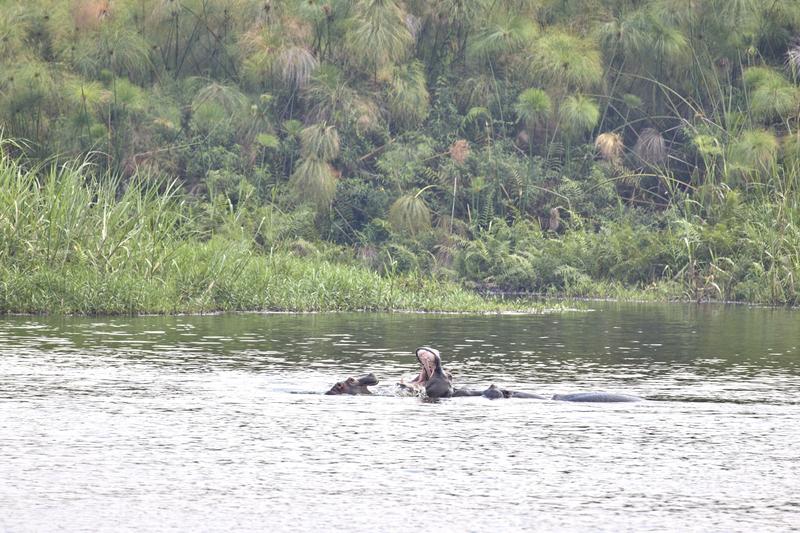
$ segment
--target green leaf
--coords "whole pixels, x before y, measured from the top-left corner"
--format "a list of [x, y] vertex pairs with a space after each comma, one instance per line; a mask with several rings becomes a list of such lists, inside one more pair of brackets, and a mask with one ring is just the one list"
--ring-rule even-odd
[[280, 146], [280, 141], [277, 136], [270, 134], [264, 133], [260, 133], [255, 138], [256, 142], [265, 148], [276, 149]]

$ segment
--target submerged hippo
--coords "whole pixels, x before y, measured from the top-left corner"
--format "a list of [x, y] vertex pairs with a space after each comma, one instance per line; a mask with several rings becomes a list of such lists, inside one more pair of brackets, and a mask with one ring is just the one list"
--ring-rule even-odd
[[420, 372], [411, 382], [411, 386], [400, 383], [401, 390], [412, 391], [416, 388], [424, 388], [427, 396], [434, 398], [448, 397], [481, 396], [491, 399], [508, 398], [524, 398], [547, 399], [546, 397], [529, 393], [500, 389], [494, 384], [484, 391], [465, 388], [454, 389], [452, 385], [452, 375], [442, 368], [440, 352], [433, 348], [425, 346], [415, 350], [415, 355], [421, 367]]
[[[525, 392], [502, 389], [493, 384], [485, 390], [480, 390], [465, 388], [454, 389], [451, 374], [443, 369], [439, 351], [431, 347], [423, 346], [415, 350], [415, 355], [420, 365], [420, 373], [407, 385], [401, 382], [399, 386], [402, 393], [416, 394], [424, 390], [426, 395], [431, 398], [461, 397], [468, 396], [481, 396], [489, 399], [516, 398], [582, 402], [599, 402], [603, 403], [618, 402], [639, 402], [641, 398], [631, 395], [602, 392], [588, 392], [564, 394], [558, 394], [546, 396]], [[372, 394], [367, 387], [379, 383], [373, 373], [357, 378], [349, 378], [345, 381], [336, 383], [326, 394], [332, 395], [339, 394]]]
[[371, 373], [357, 378], [349, 377], [345, 381], [337, 382], [329, 391], [324, 394], [329, 395], [339, 395], [343, 394], [354, 395], [369, 395], [373, 393], [366, 387], [370, 386], [377, 385], [378, 381], [376, 377], [373, 373]]
[[549, 397], [531, 393], [502, 389], [493, 384], [484, 391], [465, 388], [453, 389], [451, 375], [443, 371], [442, 366], [440, 352], [434, 348], [426, 347], [420, 347], [414, 352], [421, 367], [420, 373], [411, 383], [424, 384], [427, 396], [435, 398], [447, 397], [480, 396], [490, 399], [513, 398], [536, 399], [549, 399], [561, 401], [586, 402], [625, 402], [640, 401], [641, 398], [629, 395], [600, 392], [590, 392], [566, 394], [556, 394]]
[[474, 389], [465, 388], [461, 388], [454, 390], [453, 397], [474, 396], [481, 396], [490, 399], [513, 398], [542, 399], [543, 400], [552, 399], [548, 397], [531, 393], [501, 389], [494, 384], [482, 391]]
[[559, 394], [553, 395], [551, 399], [561, 401], [584, 402], [605, 402], [609, 403], [616, 402], [635, 402], [643, 400], [639, 397], [630, 395], [602, 392], [585, 392], [581, 393]]

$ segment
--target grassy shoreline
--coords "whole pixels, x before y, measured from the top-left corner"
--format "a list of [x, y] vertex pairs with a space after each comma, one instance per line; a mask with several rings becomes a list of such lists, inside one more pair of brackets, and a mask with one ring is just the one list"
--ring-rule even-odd
[[[201, 313], [220, 311], [281, 311], [402, 310], [487, 312], [523, 308], [486, 299], [451, 282], [427, 276], [405, 274], [385, 277], [359, 264], [333, 260], [312, 247], [299, 250], [277, 240], [260, 244], [252, 234], [230, 228], [230, 221], [238, 222], [237, 213], [219, 223], [172, 185], [140, 179], [123, 184], [113, 179], [95, 180], [83, 165], [29, 169], [6, 156], [0, 162], [0, 313], [31, 313], [105, 315]], [[259, 228], [266, 230], [282, 221], [262, 219]]]
[[[404, 311], [497, 312], [507, 310], [539, 310], [538, 306], [493, 301], [461, 288], [455, 284], [422, 277], [403, 276], [387, 279], [362, 267], [335, 264], [323, 259], [294, 257], [288, 252], [280, 252], [269, 257], [253, 254], [243, 248], [237, 249], [225, 240], [213, 240], [206, 243], [194, 242], [183, 244], [172, 265], [158, 276], [146, 277], [131, 271], [100, 272], [81, 265], [50, 269], [42, 266], [29, 270], [2, 268], [0, 272], [0, 311], [7, 313], [28, 313], [110, 315], [208, 313], [220, 311]], [[217, 272], [208, 272], [208, 266], [224, 260], [230, 261], [230, 265]]]
[[[480, 294], [478, 282], [466, 287], [444, 275], [418, 270], [409, 273], [379, 272], [362, 264], [350, 249], [280, 237], [286, 218], [262, 216], [257, 224], [246, 221], [254, 215], [230, 210], [220, 217], [217, 206], [197, 203], [173, 185], [137, 179], [125, 183], [112, 179], [97, 180], [81, 165], [29, 169], [7, 156], [0, 161], [0, 314], [18, 313], [41, 314], [114, 315], [207, 313], [222, 311], [400, 311], [493, 313], [509, 311], [542, 312], [545, 306], [525, 296], [509, 300]], [[711, 299], [712, 291], [687, 290], [687, 284], [674, 278], [662, 278], [643, 287], [572, 272], [539, 296], [558, 298], [608, 298], [624, 301], [698, 301]], [[522, 233], [516, 233], [517, 245], [538, 251], [542, 259], [557, 257], [557, 248], [576, 249], [570, 240], [586, 242], [603, 238], [577, 230], [556, 240], [544, 241], [537, 237], [526, 245]], [[495, 255], [487, 258], [486, 271], [505, 265], [506, 257]], [[752, 298], [749, 303], [776, 303]], [[794, 277], [786, 287], [793, 291]]]

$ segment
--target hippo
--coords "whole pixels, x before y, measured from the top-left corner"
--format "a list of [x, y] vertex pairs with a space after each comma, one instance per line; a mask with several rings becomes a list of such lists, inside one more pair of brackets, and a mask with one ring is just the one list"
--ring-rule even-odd
[[420, 375], [415, 378], [419, 384], [424, 384], [426, 395], [431, 398], [436, 398], [451, 397], [453, 394], [452, 377], [444, 372], [441, 362], [441, 358], [438, 350], [428, 347], [420, 347], [414, 352], [421, 366], [421, 370]]
[[502, 389], [493, 384], [487, 389], [482, 391], [466, 388], [452, 389], [452, 376], [442, 369], [440, 352], [433, 348], [424, 346], [414, 350], [421, 367], [420, 374], [410, 383], [424, 385], [427, 396], [435, 398], [448, 397], [480, 396], [490, 399], [510, 398], [551, 400], [579, 402], [631, 402], [642, 400], [635, 396], [602, 392], [591, 392], [564, 394], [556, 394], [549, 397], [532, 393]]
[[440, 352], [434, 348], [423, 346], [415, 350], [415, 355], [421, 367], [420, 372], [408, 385], [400, 383], [401, 392], [408, 393], [414, 393], [419, 389], [424, 388], [427, 396], [435, 398], [444, 397], [450, 397], [481, 396], [492, 399], [507, 398], [521, 398], [546, 399], [546, 397], [530, 393], [500, 389], [494, 384], [484, 391], [465, 388], [452, 389], [452, 375], [442, 368]]
[[329, 391], [324, 394], [329, 395], [340, 395], [344, 394], [353, 395], [369, 395], [373, 393], [366, 387], [370, 386], [377, 385], [378, 381], [373, 372], [357, 378], [350, 377], [343, 381], [336, 383]]
[[474, 396], [481, 396], [490, 399], [499, 399], [508, 397], [509, 391], [505, 391], [499, 388], [494, 384], [493, 384], [483, 391], [466, 388], [461, 388], [454, 390], [453, 397]]
[[[398, 386], [401, 394], [410, 395], [418, 395], [423, 389], [429, 398], [438, 398], [480, 396], [490, 399], [512, 398], [604, 403], [641, 401], [641, 398], [631, 395], [602, 392], [583, 392], [545, 396], [532, 393], [502, 389], [493, 384], [484, 391], [464, 387], [455, 389], [452, 384], [452, 375], [443, 369], [440, 352], [432, 347], [424, 346], [416, 349], [414, 353], [420, 365], [420, 373], [407, 385], [401, 381]], [[336, 383], [326, 394], [330, 395], [343, 394], [372, 394], [367, 387], [378, 383], [377, 378], [371, 373], [359, 378], [350, 377], [345, 381]]]
[[482, 396], [489, 399], [498, 399], [506, 397], [502, 390], [498, 388], [494, 383], [490, 387], [483, 391]]
[[625, 402], [635, 402], [643, 400], [639, 397], [630, 395], [602, 392], [582, 392], [584, 393], [554, 394], [551, 398], [552, 400], [578, 402], [595, 402], [602, 403]]
[[475, 396], [482, 396], [490, 399], [511, 398], [516, 398], [539, 399], [543, 400], [550, 399], [549, 397], [526, 392], [514, 391], [506, 389], [501, 389], [493, 384], [487, 389], [482, 391], [474, 389], [464, 388], [455, 389], [453, 393], [453, 397]]

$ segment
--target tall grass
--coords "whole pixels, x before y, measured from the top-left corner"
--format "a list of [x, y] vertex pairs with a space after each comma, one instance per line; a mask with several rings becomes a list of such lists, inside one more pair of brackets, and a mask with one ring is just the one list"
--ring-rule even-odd
[[59, 268], [80, 263], [108, 273], [129, 269], [153, 276], [164, 268], [173, 253], [176, 241], [185, 236], [185, 219], [175, 184], [161, 184], [138, 178], [124, 184], [117, 179], [94, 181], [89, 178], [84, 165], [73, 164], [61, 167], [24, 169], [18, 162], [4, 157], [0, 162], [0, 261], [18, 265], [43, 265]]
[[138, 178], [124, 184], [114, 179], [92, 180], [86, 164], [26, 168], [17, 161], [4, 156], [0, 162], [0, 312], [110, 314], [205, 312], [225, 310], [270, 310], [295, 311], [346, 310], [392, 310], [489, 311], [510, 307], [491, 302], [448, 283], [415, 276], [385, 278], [358, 265], [336, 264], [317, 253], [301, 258], [279, 247], [265, 255], [248, 236], [203, 238], [206, 222], [192, 217], [180, 190], [173, 184]]
[[792, 200], [775, 192], [745, 199], [734, 191], [729, 191], [713, 209], [704, 209], [692, 203], [687, 207], [673, 205], [662, 213], [645, 216], [632, 213], [607, 222], [600, 230], [569, 229], [562, 235], [543, 234], [538, 228], [520, 223], [509, 227], [497, 219], [492, 230], [465, 244], [456, 257], [456, 269], [465, 280], [478, 286], [501, 290], [526, 291], [562, 296], [652, 300], [708, 301], [736, 301], [777, 305], [797, 305], [800, 301], [800, 211]]

